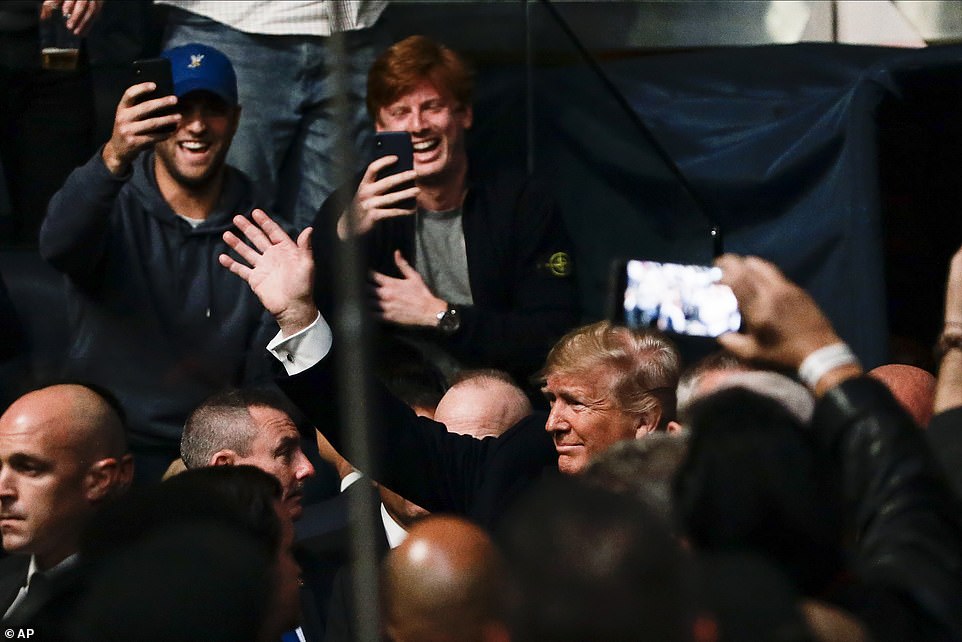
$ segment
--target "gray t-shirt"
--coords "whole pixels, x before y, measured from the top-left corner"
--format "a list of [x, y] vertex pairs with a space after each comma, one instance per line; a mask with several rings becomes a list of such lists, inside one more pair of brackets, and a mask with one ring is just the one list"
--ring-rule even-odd
[[[461, 207], [453, 210], [438, 212], [419, 209], [416, 215], [415, 254], [413, 264], [424, 280], [426, 284], [435, 295], [454, 305], [471, 305], [473, 301], [470, 287], [463, 229]], [[456, 358], [445, 350], [436, 340], [420, 331], [403, 330], [398, 333], [398, 338], [415, 347], [450, 380], [462, 367]]]
[[473, 301], [470, 286], [463, 228], [461, 207], [453, 210], [438, 212], [419, 209], [416, 215], [416, 247], [414, 265], [434, 294], [452, 304], [471, 305]]

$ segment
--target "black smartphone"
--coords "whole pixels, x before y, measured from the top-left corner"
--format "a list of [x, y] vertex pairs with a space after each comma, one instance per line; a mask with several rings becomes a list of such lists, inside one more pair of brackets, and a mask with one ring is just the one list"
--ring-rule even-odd
[[653, 327], [665, 332], [700, 337], [716, 337], [724, 333], [740, 331], [741, 317], [735, 296], [729, 286], [718, 283], [722, 275], [720, 268], [702, 265], [688, 265], [640, 260], [617, 261], [613, 266], [612, 293], [609, 299], [609, 318], [612, 322], [634, 328], [646, 328]]
[[[411, 137], [408, 132], [392, 131], [376, 132], [374, 143], [374, 153], [371, 161], [387, 156], [393, 155], [398, 158], [397, 162], [379, 171], [377, 175], [378, 180], [406, 171], [413, 170], [413, 147]], [[416, 208], [416, 199], [410, 197], [395, 204], [397, 208], [412, 210]], [[407, 181], [396, 187], [391, 192], [401, 191], [414, 186], [414, 181]]]
[[[145, 82], [154, 82], [156, 86], [155, 90], [139, 96], [137, 100], [137, 104], [150, 100], [175, 94], [170, 61], [164, 58], [139, 59], [133, 62], [133, 80], [131, 84], [137, 84]], [[151, 113], [151, 117], [165, 116], [175, 113], [176, 109], [172, 107], [158, 109]], [[160, 133], [172, 133], [177, 129], [175, 125], [160, 127], [156, 131]]]

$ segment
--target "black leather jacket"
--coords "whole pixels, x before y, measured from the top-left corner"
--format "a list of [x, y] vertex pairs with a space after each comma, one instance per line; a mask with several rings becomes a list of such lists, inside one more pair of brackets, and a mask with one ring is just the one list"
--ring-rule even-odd
[[827, 393], [817, 404], [813, 422], [816, 437], [830, 458], [844, 501], [845, 530], [850, 539], [850, 567], [857, 583], [835, 598], [865, 621], [877, 640], [902, 639], [962, 639], [962, 512], [922, 434], [881, 383], [863, 377], [847, 381]]

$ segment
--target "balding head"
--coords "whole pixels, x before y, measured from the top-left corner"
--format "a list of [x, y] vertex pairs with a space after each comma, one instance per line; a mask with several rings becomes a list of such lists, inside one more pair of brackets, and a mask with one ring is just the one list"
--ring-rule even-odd
[[36, 555], [41, 570], [53, 565], [76, 551], [77, 537], [97, 504], [129, 484], [132, 474], [132, 461], [126, 450], [123, 422], [111, 401], [88, 387], [75, 384], [63, 384], [48, 387], [26, 394], [11, 405], [0, 419], [0, 531], [5, 549], [10, 552]]
[[434, 419], [446, 426], [449, 432], [482, 438], [488, 436], [497, 436], [531, 413], [532, 409], [529, 399], [513, 381], [508, 374], [497, 370], [474, 370], [462, 373], [441, 399], [434, 414]]
[[406, 540], [389, 554], [384, 563], [382, 587], [384, 593], [385, 621], [390, 638], [398, 642], [415, 641], [433, 642], [491, 640], [503, 637], [500, 603], [502, 592], [503, 568], [500, 556], [490, 539], [480, 528], [460, 518], [444, 516], [431, 516], [412, 527]]
[[886, 364], [869, 371], [869, 375], [879, 380], [886, 385], [896, 399], [911, 416], [919, 426], [923, 428], [927, 427], [933, 413], [936, 383], [935, 377], [930, 373], [920, 368], [903, 364]]

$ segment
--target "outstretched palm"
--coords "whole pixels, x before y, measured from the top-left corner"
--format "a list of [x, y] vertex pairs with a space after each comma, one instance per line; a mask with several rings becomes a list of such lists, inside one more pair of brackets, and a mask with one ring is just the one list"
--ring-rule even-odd
[[226, 254], [220, 254], [219, 261], [222, 265], [245, 281], [264, 306], [277, 320], [284, 334], [288, 336], [313, 322], [317, 314], [312, 294], [314, 264], [310, 240], [312, 229], [308, 227], [300, 233], [296, 242], [262, 210], [254, 210], [252, 214], [253, 222], [242, 216], [234, 216], [234, 223], [246, 238], [246, 242], [231, 232], [225, 232], [223, 237], [228, 246], [238, 254], [244, 262], [239, 261]]

